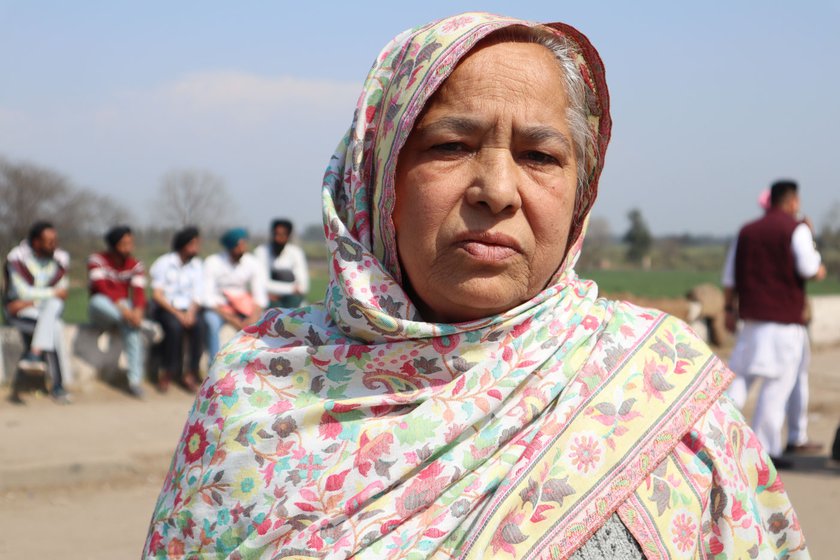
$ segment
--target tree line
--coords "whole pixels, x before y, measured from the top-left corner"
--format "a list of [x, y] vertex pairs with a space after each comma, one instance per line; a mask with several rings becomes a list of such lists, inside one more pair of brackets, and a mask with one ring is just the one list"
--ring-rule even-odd
[[150, 207], [154, 220], [149, 227], [143, 228], [135, 216], [125, 205], [111, 197], [74, 184], [67, 176], [43, 166], [27, 162], [16, 162], [0, 157], [0, 254], [5, 255], [15, 245], [25, 238], [31, 225], [38, 220], [51, 221], [60, 233], [62, 245], [74, 254], [86, 254], [101, 245], [101, 234], [113, 225], [126, 223], [138, 230], [144, 229], [152, 236], [166, 239], [172, 231], [187, 225], [199, 225], [207, 234], [212, 234], [230, 225], [226, 219], [235, 219], [237, 210], [223, 180], [210, 172], [202, 170], [174, 170], [166, 173], [161, 179]]

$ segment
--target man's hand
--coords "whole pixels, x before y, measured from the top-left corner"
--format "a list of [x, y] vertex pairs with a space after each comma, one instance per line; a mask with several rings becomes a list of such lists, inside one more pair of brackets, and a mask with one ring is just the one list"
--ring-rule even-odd
[[813, 279], [817, 281], [821, 281], [825, 279], [827, 275], [827, 270], [824, 264], [821, 264], [816, 274]]
[[140, 308], [129, 308], [121, 307], [121, 312], [124, 319], [128, 324], [135, 327], [139, 327], [142, 321], [143, 317], [143, 310]]
[[738, 318], [736, 312], [733, 310], [726, 310], [725, 313], [725, 319], [724, 323], [727, 330], [732, 333], [735, 333], [737, 328], [737, 322]]
[[243, 327], [249, 325], [256, 323], [261, 317], [263, 313], [263, 309], [257, 308], [250, 316], [246, 318], [242, 321]]
[[186, 328], [192, 328], [195, 324], [196, 320], [196, 316], [195, 312], [191, 307], [191, 309], [184, 311], [179, 312], [178, 318], [182, 325]]
[[10, 315], [15, 316], [21, 311], [26, 308], [30, 307], [34, 305], [34, 301], [26, 300], [12, 300], [7, 305], [7, 311]]
[[64, 300], [66, 300], [68, 296], [68, 290], [65, 288], [56, 288], [54, 291], [54, 297]]

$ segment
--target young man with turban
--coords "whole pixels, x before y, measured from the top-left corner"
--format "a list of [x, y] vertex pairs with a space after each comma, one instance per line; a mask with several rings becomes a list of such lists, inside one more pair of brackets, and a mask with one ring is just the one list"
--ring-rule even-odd
[[242, 228], [233, 228], [225, 232], [219, 240], [224, 250], [207, 258], [204, 265], [204, 317], [207, 329], [207, 345], [208, 357], [212, 361], [219, 348], [219, 333], [224, 323], [231, 324], [237, 331], [256, 321], [268, 305], [268, 299], [263, 274], [257, 258], [248, 252], [248, 232]]

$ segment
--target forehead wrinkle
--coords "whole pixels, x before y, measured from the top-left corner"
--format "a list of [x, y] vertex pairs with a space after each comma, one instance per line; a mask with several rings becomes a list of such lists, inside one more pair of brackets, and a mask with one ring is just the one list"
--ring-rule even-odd
[[469, 134], [479, 132], [486, 127], [477, 119], [464, 116], [443, 116], [428, 123], [421, 122], [416, 131], [421, 133], [444, 132], [452, 132], [462, 134]]
[[547, 141], [562, 144], [564, 148], [571, 149], [571, 143], [568, 137], [558, 129], [549, 125], [535, 125], [522, 127], [516, 131], [517, 135], [530, 142], [539, 143]]

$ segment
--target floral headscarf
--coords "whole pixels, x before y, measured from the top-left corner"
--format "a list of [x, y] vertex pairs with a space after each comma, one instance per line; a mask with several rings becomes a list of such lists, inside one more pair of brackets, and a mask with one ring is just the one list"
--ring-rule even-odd
[[[730, 374], [682, 323], [655, 312], [598, 299], [595, 284], [577, 278], [573, 268], [581, 247], [583, 225], [595, 196], [611, 124], [601, 59], [581, 33], [561, 23], [543, 26], [568, 41], [586, 84], [586, 103], [593, 141], [588, 147], [588, 189], [578, 201], [569, 252], [553, 283], [530, 300], [498, 316], [457, 324], [425, 323], [402, 288], [391, 215], [394, 208], [394, 173], [398, 154], [424, 104], [462, 58], [482, 38], [503, 27], [536, 23], [471, 12], [399, 34], [379, 55], [365, 83], [351, 128], [330, 162], [323, 185], [324, 226], [330, 253], [330, 282], [324, 303], [286, 312], [273, 310], [220, 351], [192, 411], [154, 514], [145, 552], [149, 557], [328, 558], [517, 557], [567, 557], [615, 511], [645, 550], [678, 551], [700, 543], [700, 523], [713, 523], [724, 542], [754, 539], [754, 523], [729, 524], [735, 497], [752, 506], [748, 519], [788, 506], [780, 485], [767, 492], [771, 504], [750, 502], [750, 482], [717, 495], [715, 518], [707, 518], [708, 496], [735, 467], [722, 474], [695, 458], [704, 449], [709, 463], [731, 461], [715, 437], [742, 432], [736, 411], [721, 408], [719, 398]], [[737, 441], [739, 461], [751, 468], [763, 458], [748, 434]], [[663, 543], [655, 531], [661, 524], [681, 530], [681, 540]], [[646, 484], [653, 484], [660, 520], [651, 515]], [[802, 536], [789, 529], [788, 544], [798, 547]], [[775, 485], [774, 471], [764, 481]]]

